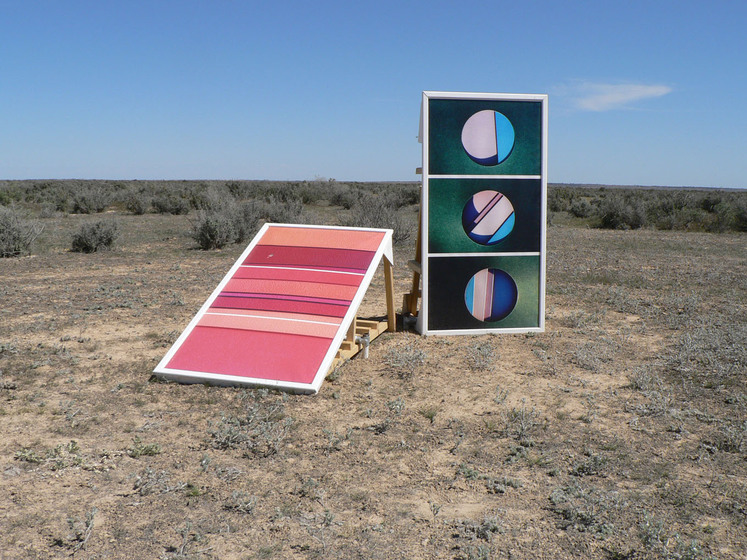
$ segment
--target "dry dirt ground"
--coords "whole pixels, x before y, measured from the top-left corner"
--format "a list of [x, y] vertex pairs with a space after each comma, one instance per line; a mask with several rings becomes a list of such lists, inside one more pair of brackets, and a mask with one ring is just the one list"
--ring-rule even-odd
[[[0, 260], [0, 559], [64, 558], [109, 559], [250, 559], [257, 558], [434, 559], [747, 558], [747, 235], [593, 230], [556, 224], [548, 229], [546, 330], [545, 334], [425, 338], [408, 331], [383, 335], [371, 347], [369, 360], [355, 359], [336, 370], [316, 397], [160, 382], [150, 372], [244, 248], [205, 252], [192, 248], [186, 217], [152, 215], [118, 217], [122, 234], [114, 250], [86, 255], [68, 252], [70, 234], [86, 216], [49, 217], [34, 256]], [[408, 289], [410, 278], [404, 263], [414, 252], [411, 244], [396, 249], [396, 300]], [[360, 313], [383, 313], [383, 274], [378, 274]]]

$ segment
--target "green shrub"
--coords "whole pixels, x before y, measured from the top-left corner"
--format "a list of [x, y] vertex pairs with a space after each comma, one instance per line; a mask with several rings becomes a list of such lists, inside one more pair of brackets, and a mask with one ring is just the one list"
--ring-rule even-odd
[[355, 227], [384, 228], [393, 230], [393, 242], [397, 244], [407, 241], [411, 237], [412, 231], [404, 219], [397, 211], [396, 200], [381, 194], [376, 195], [364, 194], [358, 200], [353, 208], [350, 216], [344, 225]]
[[230, 190], [225, 187], [218, 187], [210, 185], [203, 188], [192, 193], [190, 199], [190, 204], [192, 208], [199, 210], [220, 210], [226, 208], [235, 204], [235, 199]]
[[611, 195], [604, 198], [599, 209], [599, 227], [607, 229], [638, 229], [644, 226], [646, 222], [645, 208], [638, 198], [633, 195], [625, 196], [618, 194]]
[[256, 202], [246, 201], [236, 205], [234, 212], [235, 242], [239, 243], [248, 239], [254, 235], [258, 231], [261, 220], [261, 215]]
[[73, 213], [84, 214], [100, 213], [107, 207], [110, 201], [110, 196], [100, 187], [87, 187], [74, 194], [73, 199]]
[[38, 222], [25, 219], [14, 209], [0, 205], [0, 258], [11, 257], [28, 253], [30, 246], [42, 231], [44, 226]]
[[124, 198], [124, 204], [126, 209], [130, 212], [136, 215], [142, 215], [148, 212], [151, 206], [151, 198], [146, 193], [137, 191], [133, 189], [127, 192]]
[[302, 221], [303, 211], [303, 202], [299, 199], [283, 197], [282, 196], [270, 195], [266, 201], [259, 201], [257, 205], [257, 209], [264, 219], [271, 223], [284, 223], [288, 224], [299, 223]]
[[94, 222], [84, 223], [73, 236], [72, 241], [72, 251], [77, 252], [90, 253], [102, 250], [110, 249], [118, 236], [118, 223], [112, 220], [99, 220]]
[[163, 192], [156, 195], [153, 199], [152, 203], [153, 207], [157, 213], [166, 214], [181, 215], [188, 214], [190, 209], [190, 204], [188, 200], [176, 194], [168, 192]]
[[571, 205], [569, 210], [572, 215], [579, 218], [585, 218], [590, 217], [593, 213], [594, 209], [589, 201], [585, 199], [575, 199]]
[[231, 199], [226, 201], [219, 207], [199, 210], [195, 219], [192, 224], [191, 235], [201, 249], [205, 250], [221, 248], [233, 243], [241, 242], [250, 237], [257, 231], [260, 221], [260, 210], [254, 202], [246, 202], [239, 204]]
[[199, 210], [193, 223], [191, 235], [201, 249], [205, 250], [222, 248], [235, 240], [236, 236], [236, 231], [232, 217], [229, 212], [202, 210]]

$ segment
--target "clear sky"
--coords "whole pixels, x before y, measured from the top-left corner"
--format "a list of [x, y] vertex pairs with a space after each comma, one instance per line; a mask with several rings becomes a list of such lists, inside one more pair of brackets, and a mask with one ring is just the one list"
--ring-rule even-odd
[[416, 139], [422, 90], [550, 94], [549, 182], [747, 187], [747, 3], [742, 0], [615, 1], [385, 0], [375, 1], [196, 0], [158, 1], [0, 0], [0, 179], [57, 178], [140, 179], [257, 179], [418, 180], [414, 169], [421, 165], [421, 149]]

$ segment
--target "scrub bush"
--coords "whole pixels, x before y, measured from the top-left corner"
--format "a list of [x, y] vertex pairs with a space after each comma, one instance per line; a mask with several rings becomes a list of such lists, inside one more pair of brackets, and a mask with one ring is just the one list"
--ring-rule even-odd
[[143, 192], [139, 192], [135, 190], [129, 190], [124, 198], [124, 204], [126, 209], [130, 212], [136, 215], [142, 215], [147, 213], [151, 207], [151, 199], [149, 195]]
[[84, 223], [73, 236], [72, 241], [72, 251], [77, 252], [90, 253], [102, 250], [110, 249], [118, 236], [118, 223], [112, 220], [99, 220], [94, 222]]
[[233, 242], [236, 236], [236, 231], [232, 217], [229, 212], [200, 210], [192, 225], [192, 230], [191, 235], [201, 249], [205, 250], [214, 249], [220, 249]]
[[602, 202], [599, 209], [599, 227], [606, 229], [638, 229], [644, 226], [646, 222], [646, 216], [644, 207], [638, 199], [633, 196], [623, 196], [616, 194], [617, 195], [607, 196]]
[[167, 192], [161, 192], [154, 197], [152, 203], [153, 207], [157, 213], [165, 214], [182, 215], [189, 213], [190, 207], [188, 200], [176, 194]]
[[100, 213], [107, 207], [110, 201], [110, 196], [100, 187], [88, 187], [82, 189], [74, 194], [73, 199], [73, 213], [84, 214]]
[[42, 231], [44, 226], [38, 222], [24, 219], [19, 212], [11, 208], [0, 206], [0, 258], [17, 256], [23, 254], [28, 253], [30, 246]]
[[192, 224], [191, 236], [201, 249], [205, 250], [222, 248], [230, 244], [241, 242], [251, 237], [258, 229], [261, 217], [261, 209], [253, 202], [238, 203], [231, 198], [225, 200], [219, 205], [215, 205], [211, 208], [199, 210], [195, 219]]
[[398, 244], [406, 241], [411, 237], [412, 231], [405, 220], [397, 211], [398, 197], [391, 198], [383, 195], [363, 194], [352, 208], [351, 216], [344, 225], [356, 227], [385, 228], [393, 230], [393, 243]]
[[266, 220], [271, 223], [284, 223], [289, 224], [302, 222], [303, 209], [303, 203], [301, 199], [279, 197], [275, 195], [270, 195], [266, 202], [260, 202], [258, 207], [259, 211]]

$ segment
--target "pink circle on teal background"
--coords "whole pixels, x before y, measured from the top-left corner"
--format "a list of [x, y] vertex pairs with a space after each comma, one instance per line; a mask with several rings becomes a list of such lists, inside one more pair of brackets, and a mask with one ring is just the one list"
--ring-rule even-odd
[[515, 139], [515, 132], [512, 124], [506, 116], [499, 112], [491, 110], [482, 110], [472, 115], [463, 126], [461, 137], [463, 147], [471, 159], [482, 166], [494, 166], [506, 160], [513, 150]]

